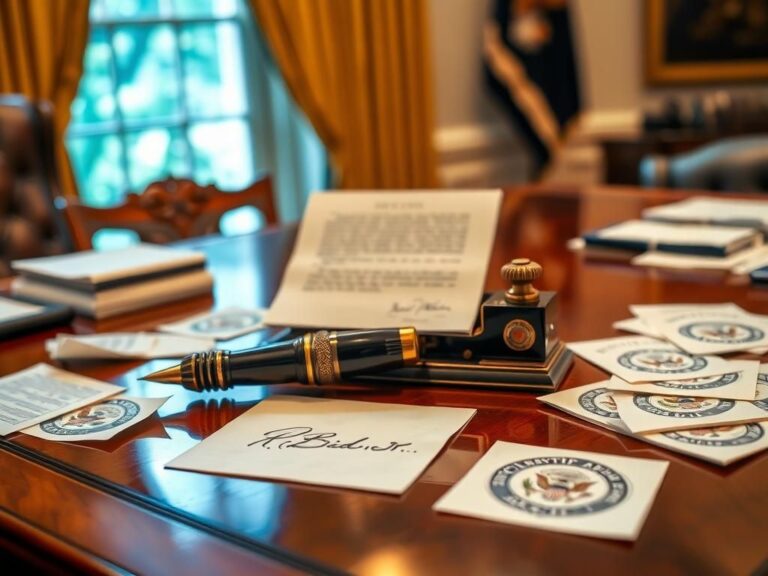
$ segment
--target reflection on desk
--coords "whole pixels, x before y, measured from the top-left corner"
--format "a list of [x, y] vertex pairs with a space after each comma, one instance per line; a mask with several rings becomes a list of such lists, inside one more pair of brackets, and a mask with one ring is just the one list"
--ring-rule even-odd
[[[15, 471], [0, 485], [0, 526], [28, 548], [58, 557], [60, 566], [104, 566], [105, 560], [137, 573], [325, 573], [475, 574], [529, 572], [558, 575], [583, 571], [581, 559], [588, 559], [591, 573], [620, 573], [630, 566], [639, 573], [751, 573], [765, 562], [768, 527], [768, 454], [756, 455], [723, 470], [586, 425], [541, 406], [532, 393], [381, 384], [377, 386], [341, 386], [324, 389], [293, 385], [244, 387], [203, 395], [179, 389], [158, 414], [170, 438], [138, 436], [108, 452], [57, 444], [19, 435], [0, 443], [0, 466]], [[297, 394], [372, 401], [477, 408], [476, 416], [402, 497], [285, 483], [222, 477], [166, 469], [162, 466], [270, 394]], [[507, 190], [485, 288], [489, 291], [504, 289], [497, 269], [514, 257], [525, 256], [542, 263], [546, 271], [538, 288], [560, 292], [560, 336], [567, 342], [620, 335], [610, 324], [628, 316], [628, 304], [666, 302], [734, 302], [760, 315], [768, 313], [768, 290], [695, 273], [666, 274], [616, 263], [592, 262], [566, 250], [565, 243], [583, 231], [638, 216], [643, 208], [686, 197], [682, 192], [605, 188], [578, 190], [528, 187]], [[629, 545], [433, 513], [431, 506], [469, 466], [497, 440], [670, 460], [669, 471], [638, 541]], [[216, 306], [267, 307], [277, 287], [296, 229], [281, 228], [251, 235], [189, 241], [184, 244], [204, 251], [216, 279]], [[89, 376], [116, 382], [135, 395], [159, 396], [168, 388], [138, 381], [136, 377], [162, 367], [162, 363], [119, 362], [68, 367]], [[47, 331], [0, 343], [0, 376], [45, 359], [43, 341], [54, 333]], [[200, 310], [200, 306], [181, 302], [117, 320], [121, 329], [144, 329]], [[567, 388], [605, 379], [606, 373], [577, 358], [562, 387]]]

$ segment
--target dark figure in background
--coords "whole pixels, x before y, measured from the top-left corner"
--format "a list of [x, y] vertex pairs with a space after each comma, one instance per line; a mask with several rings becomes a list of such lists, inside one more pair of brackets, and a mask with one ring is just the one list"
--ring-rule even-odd
[[556, 148], [560, 145], [567, 125], [579, 112], [581, 105], [568, 8], [565, 0], [496, 0], [491, 17], [484, 30], [484, 66], [487, 85], [529, 144], [533, 157], [537, 176], [549, 162]]

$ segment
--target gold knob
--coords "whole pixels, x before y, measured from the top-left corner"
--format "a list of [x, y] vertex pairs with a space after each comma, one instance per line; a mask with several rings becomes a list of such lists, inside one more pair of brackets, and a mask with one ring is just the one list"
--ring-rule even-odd
[[514, 304], [527, 303], [534, 303], [538, 301], [539, 297], [539, 291], [532, 286], [532, 282], [536, 280], [541, 276], [543, 269], [538, 263], [534, 262], [527, 258], [517, 258], [502, 266], [501, 273], [502, 277], [512, 286], [505, 292], [505, 300], [510, 303]]

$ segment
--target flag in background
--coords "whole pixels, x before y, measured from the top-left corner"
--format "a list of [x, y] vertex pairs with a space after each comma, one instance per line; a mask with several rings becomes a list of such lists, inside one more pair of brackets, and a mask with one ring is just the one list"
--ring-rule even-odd
[[485, 27], [483, 53], [486, 80], [493, 94], [500, 102], [530, 145], [533, 155], [537, 174], [546, 166], [561, 141], [566, 124], [577, 115], [580, 109], [579, 87], [570, 24], [567, 0], [494, 0], [493, 11]]

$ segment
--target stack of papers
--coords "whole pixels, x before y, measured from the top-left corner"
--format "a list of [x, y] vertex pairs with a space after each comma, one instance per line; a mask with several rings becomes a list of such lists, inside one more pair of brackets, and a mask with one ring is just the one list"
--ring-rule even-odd
[[768, 317], [752, 314], [733, 304], [651, 305], [629, 307], [637, 317], [616, 323], [616, 327], [645, 335], [613, 338], [569, 344], [573, 352], [611, 373], [611, 379], [541, 397], [543, 401], [578, 417], [654, 444], [722, 465], [755, 453], [768, 447], [768, 364], [747, 360], [728, 360], [718, 355], [735, 352], [764, 352], [768, 342]]
[[105, 318], [160, 304], [211, 292], [212, 276], [204, 269], [205, 257], [202, 253], [156, 245], [141, 244], [127, 249], [104, 252], [87, 251], [59, 256], [13, 261], [12, 268], [19, 276], [13, 280], [12, 289], [14, 294], [39, 301], [61, 304], [72, 307], [76, 312], [97, 318]]
[[643, 220], [631, 220], [585, 234], [573, 245], [585, 247], [588, 255], [604, 257], [631, 257], [632, 264], [639, 266], [728, 271], [738, 274], [744, 274], [768, 266], [768, 248], [762, 239], [768, 231], [768, 201], [707, 197], [694, 197], [683, 201], [650, 208], [642, 212]]

